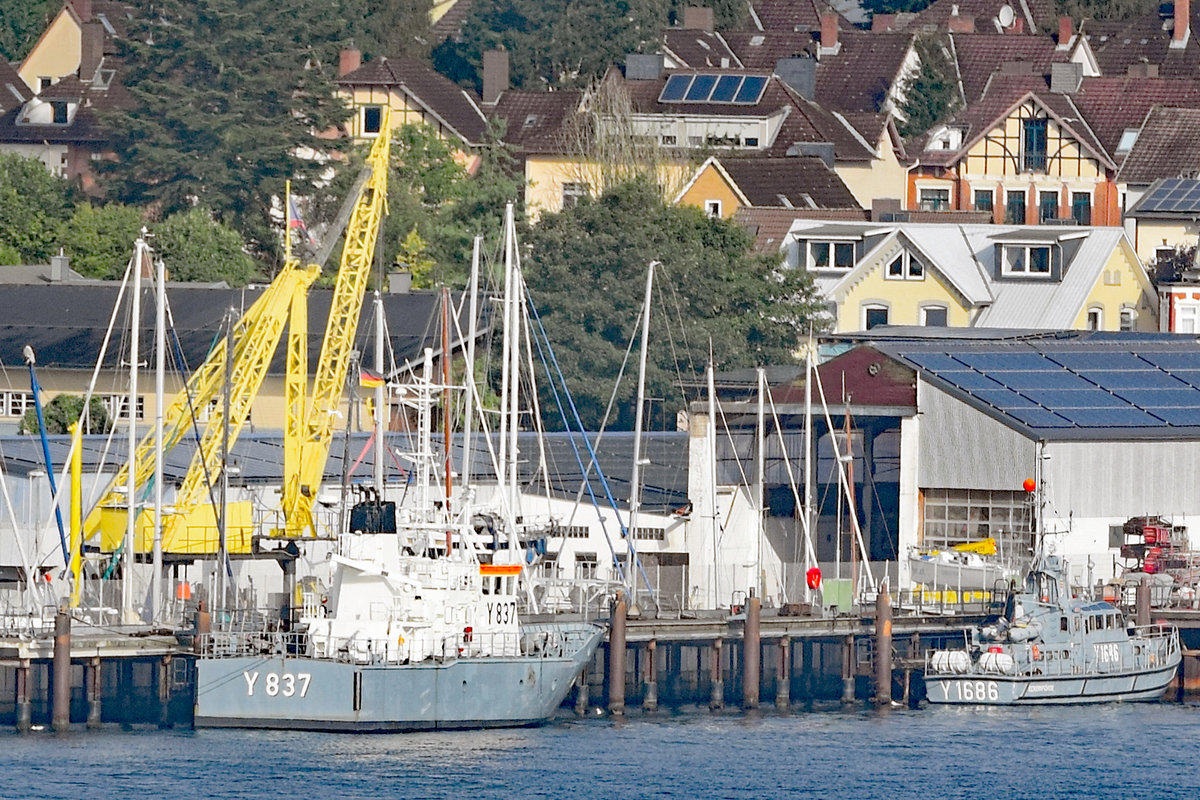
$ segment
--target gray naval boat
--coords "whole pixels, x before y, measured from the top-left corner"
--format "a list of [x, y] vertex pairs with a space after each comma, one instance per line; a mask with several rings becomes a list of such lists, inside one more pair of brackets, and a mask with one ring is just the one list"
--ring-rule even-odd
[[194, 724], [198, 727], [234, 727], [369, 732], [520, 726], [544, 723], [556, 712], [605, 635], [605, 628], [586, 622], [554, 620], [522, 625], [517, 587], [522, 565], [482, 563], [470, 546], [437, 551], [430, 542], [447, 536], [445, 522], [425, 529], [410, 523], [402, 533], [344, 533], [332, 558], [332, 584], [327, 593], [305, 593], [300, 623], [288, 631], [262, 614], [216, 614], [211, 633], [200, 637]]
[[964, 646], [932, 651], [927, 657], [925, 675], [928, 702], [936, 704], [987, 705], [1075, 704], [1123, 701], [1151, 701], [1161, 698], [1182, 660], [1178, 632], [1173, 626], [1130, 626], [1119, 609], [1108, 603], [1071, 598], [1065, 561], [1050, 554], [1039, 559], [1021, 587], [1010, 590], [1002, 613], [970, 631]]

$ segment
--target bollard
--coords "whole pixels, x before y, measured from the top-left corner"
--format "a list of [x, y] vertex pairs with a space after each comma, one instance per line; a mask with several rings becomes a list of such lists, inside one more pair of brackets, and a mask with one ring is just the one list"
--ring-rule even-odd
[[52, 727], [57, 732], [67, 731], [70, 725], [71, 651], [71, 619], [65, 608], [60, 608], [55, 618], [55, 630], [53, 664], [52, 721]]
[[791, 656], [790, 639], [786, 634], [779, 640], [779, 666], [776, 683], [776, 689], [775, 704], [778, 710], [787, 710], [790, 706]]
[[1150, 597], [1149, 576], [1143, 575], [1136, 588], [1135, 600], [1136, 610], [1136, 622], [1137, 626], [1146, 626], [1150, 624]]
[[711, 710], [718, 710], [724, 708], [724, 685], [721, 675], [722, 638], [717, 638], [713, 644], [711, 666], [711, 689], [709, 706]]
[[16, 726], [18, 731], [23, 733], [31, 731], [32, 726], [32, 709], [30, 671], [30, 663], [29, 659], [22, 659], [16, 671]]
[[852, 703], [855, 698], [855, 651], [854, 636], [846, 636], [843, 643], [843, 686], [842, 703]]
[[88, 728], [98, 728], [101, 724], [101, 660], [97, 655], [90, 659], [85, 669], [85, 683], [88, 706], [88, 714], [86, 724]]
[[581, 717], [586, 716], [588, 711], [589, 699], [589, 670], [586, 666], [581, 672], [578, 678], [575, 707], [576, 714]]
[[609, 654], [608, 677], [609, 689], [608, 710], [611, 715], [620, 716], [625, 713], [625, 673], [626, 641], [626, 624], [627, 602], [623, 597], [614, 604], [609, 635]]
[[646, 668], [645, 691], [643, 702], [643, 710], [651, 712], [656, 711], [658, 707], [657, 686], [656, 641], [651, 639], [646, 646]]
[[747, 603], [743, 642], [743, 709], [755, 709], [759, 705], [761, 670], [761, 640], [760, 636], [761, 614], [761, 599], [755, 596], [752, 588]]
[[890, 705], [892, 698], [892, 611], [890, 605], [890, 597], [886, 586], [881, 586], [876, 599], [875, 681], [876, 685], [875, 700], [878, 705]]

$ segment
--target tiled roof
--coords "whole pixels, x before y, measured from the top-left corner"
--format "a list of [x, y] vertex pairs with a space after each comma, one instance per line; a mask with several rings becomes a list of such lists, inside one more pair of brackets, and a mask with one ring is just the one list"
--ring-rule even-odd
[[0, 58], [0, 112], [7, 111], [17, 108], [32, 97], [33, 93], [16, 72], [6, 61]]
[[719, 162], [752, 206], [788, 206], [804, 209], [812, 204], [822, 208], [853, 209], [858, 207], [858, 203], [838, 175], [819, 158], [811, 156], [776, 158], [726, 158]]
[[1148, 114], [1132, 149], [1126, 157], [1118, 174], [1118, 182], [1133, 184], [1149, 184], [1158, 179], [1177, 177], [1183, 174], [1194, 174], [1200, 167], [1200, 138], [1196, 134], [1200, 129], [1200, 108], [1181, 108], [1156, 106]]
[[455, 0], [452, 5], [431, 27], [430, 34], [432, 42], [435, 46], [448, 39], [455, 39], [460, 35], [462, 25], [469, 13], [472, 5], [472, 0]]
[[677, 59], [682, 66], [697, 69], [708, 67], [725, 68], [737, 68], [745, 66], [733, 52], [721, 33], [699, 29], [669, 28], [664, 31], [663, 41], [666, 51]]
[[1190, 80], [1162, 78], [1122, 77], [1083, 78], [1080, 89], [1071, 97], [1109, 154], [1115, 153], [1124, 129], [1140, 127], [1153, 105], [1171, 105], [1200, 107], [1200, 83]]
[[483, 142], [487, 122], [478, 105], [477, 99], [418, 59], [407, 57], [378, 58], [339, 79], [338, 84], [345, 87], [362, 86], [381, 86], [402, 91], [414, 101], [456, 132], [469, 145], [477, 145]]
[[1041, 36], [1019, 36], [981, 33], [971, 34], [952, 34], [951, 39], [966, 100], [969, 104], [980, 98], [992, 75], [1008, 62], [1028, 62], [1031, 66], [1031, 72], [1036, 75], [1049, 74], [1051, 63], [1066, 60], [1068, 54], [1064, 51], [1056, 51], [1055, 44], [1050, 38]]
[[906, 27], [910, 30], [933, 28], [943, 31], [947, 30], [950, 19], [956, 9], [960, 19], [970, 18], [974, 20], [974, 30], [979, 33], [1002, 33], [997, 21], [1003, 7], [1007, 5], [1015, 11], [1015, 18], [1020, 21], [1021, 28], [1019, 32], [1010, 28], [1005, 35], [1026, 34], [1040, 35], [1039, 26], [1053, 27], [1057, 19], [1053, 4], [1047, 0], [938, 0], [917, 14], [916, 19]]
[[[81, 81], [75, 76], [68, 76], [42, 92], [39, 97], [44, 100], [67, 100], [79, 104], [69, 124], [32, 124], [22, 120], [27, 107], [15, 107], [0, 116], [0, 145], [36, 143], [99, 145], [107, 142], [112, 138], [99, 117], [102, 112], [131, 108], [134, 100], [117, 77], [106, 87]], [[105, 56], [104, 67], [113, 69], [120, 75], [121, 64]]]
[[494, 117], [505, 120], [506, 126], [504, 141], [528, 153], [562, 153], [562, 132], [564, 123], [580, 108], [583, 97], [582, 91], [560, 91], [556, 92], [515, 90], [503, 91], [492, 113]]
[[797, 220], [830, 220], [864, 222], [869, 218], [868, 212], [857, 208], [837, 209], [798, 209], [755, 207], [742, 207], [735, 212], [734, 221], [755, 235], [755, 251], [764, 254], [778, 254], [784, 243], [786, 234]]
[[807, 55], [814, 58], [816, 54], [817, 43], [812, 34], [806, 30], [797, 32], [780, 30], [762, 31], [749, 30], [726, 32], [722, 34], [724, 40], [740, 62], [750, 69], [772, 70], [781, 59]]
[[[765, 155], [785, 156], [795, 143], [833, 143], [837, 161], [867, 161], [874, 157], [873, 149], [855, 134], [848, 125], [826, 110], [814, 103], [803, 99], [772, 74], [757, 105], [718, 103], [661, 103], [658, 99], [667, 78], [665, 74], [657, 80], [625, 80], [624, 85], [629, 94], [635, 112], [670, 116], [683, 115], [714, 117], [767, 117], [784, 111], [785, 118], [773, 143], [766, 143]], [[765, 71], [723, 70], [721, 74], [753, 74], [767, 76]], [[609, 71], [613, 79], [621, 79], [618, 71]]]
[[1104, 75], [1117, 76], [1126, 74], [1130, 66], [1145, 63], [1157, 66], [1160, 77], [1200, 78], [1200, 43], [1196, 37], [1200, 30], [1200, 2], [1191, 6], [1191, 35], [1185, 48], [1170, 48], [1174, 25], [1169, 3], [1165, 17], [1162, 13], [1153, 13], [1122, 21], [1086, 20], [1080, 27], [1080, 33], [1085, 36]]
[[821, 0], [753, 0], [750, 4], [753, 17], [757, 19], [763, 30], [806, 31], [820, 31], [821, 14], [829, 9], [829, 5]]

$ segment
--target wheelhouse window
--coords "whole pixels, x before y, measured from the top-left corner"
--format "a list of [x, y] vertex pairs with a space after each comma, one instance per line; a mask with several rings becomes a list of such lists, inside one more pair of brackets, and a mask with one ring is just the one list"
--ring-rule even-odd
[[1047, 143], [1048, 121], [1044, 119], [1025, 120], [1023, 124], [1022, 149], [1022, 172], [1045, 172], [1047, 164]]
[[1049, 276], [1051, 272], [1051, 247], [1041, 245], [1005, 245], [1003, 249], [1002, 262], [1002, 273], [1008, 275], [1033, 276]]

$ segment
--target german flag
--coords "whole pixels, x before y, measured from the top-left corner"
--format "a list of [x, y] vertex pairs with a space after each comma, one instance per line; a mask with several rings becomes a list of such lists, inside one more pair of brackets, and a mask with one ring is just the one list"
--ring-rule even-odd
[[385, 384], [384, 378], [378, 374], [363, 367], [360, 371], [360, 386], [367, 388], [374, 388], [382, 386]]

